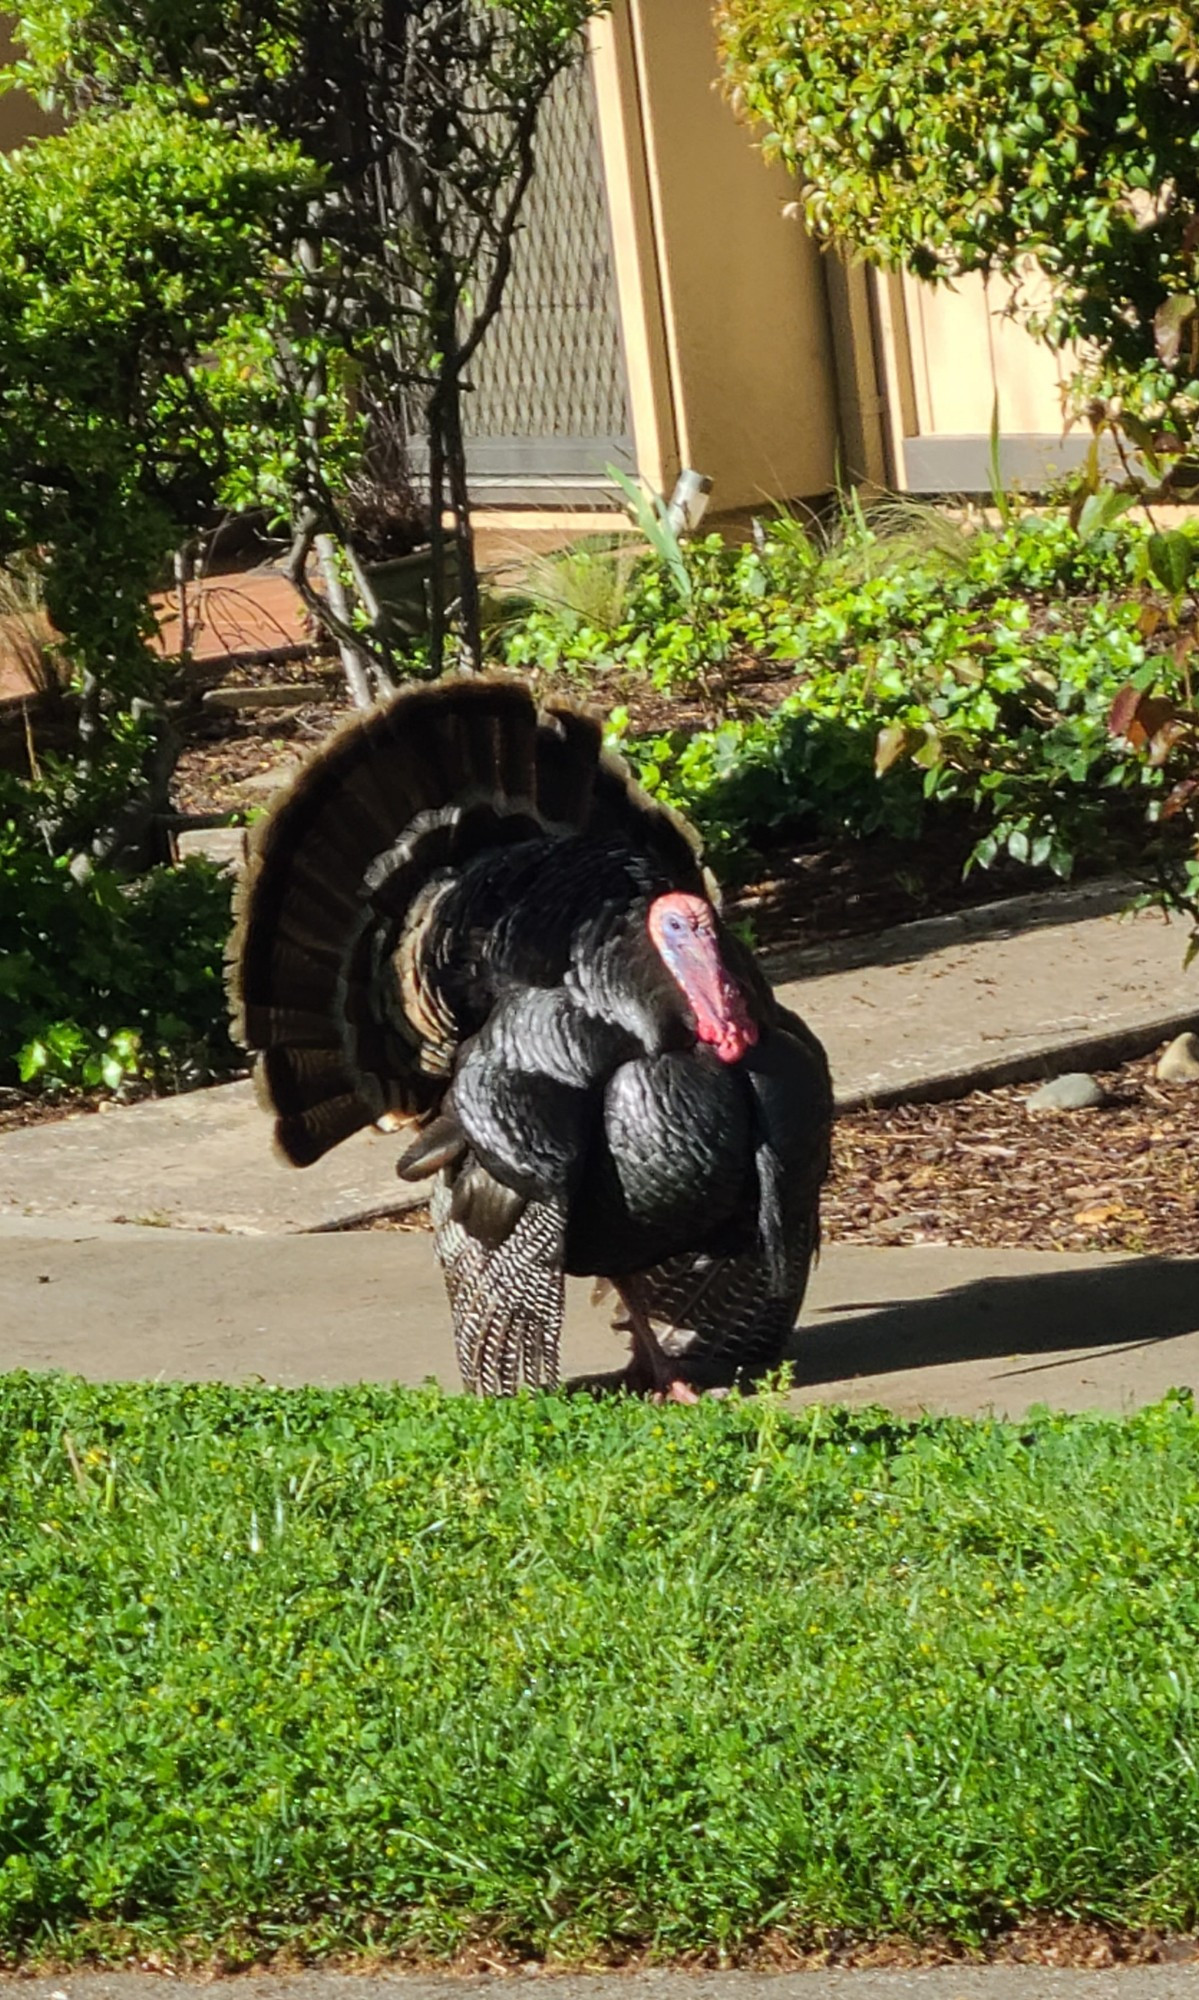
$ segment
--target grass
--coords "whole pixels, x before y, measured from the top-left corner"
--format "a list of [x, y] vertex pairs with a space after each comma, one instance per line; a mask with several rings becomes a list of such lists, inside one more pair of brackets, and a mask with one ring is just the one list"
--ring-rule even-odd
[[547, 1397], [490, 1406], [429, 1392], [87, 1385], [68, 1377], [0, 1377], [0, 1552], [5, 1630], [0, 1656], [0, 1950], [18, 1956], [378, 1948], [450, 1953], [469, 1938], [562, 1957], [744, 1946], [774, 1930], [796, 1939], [932, 1932], [967, 1943], [1046, 1913], [1128, 1924], [1190, 1925], [1199, 1901], [1196, 1663], [1199, 1649], [1199, 1418], [1182, 1395], [1127, 1420], [1048, 1418], [1026, 1426], [791, 1412], [773, 1398], [680, 1410]]

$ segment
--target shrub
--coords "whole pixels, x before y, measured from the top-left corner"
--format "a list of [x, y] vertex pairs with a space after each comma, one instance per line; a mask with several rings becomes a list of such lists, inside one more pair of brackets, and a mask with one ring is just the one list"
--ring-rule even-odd
[[173, 113], [142, 105], [86, 121], [0, 160], [0, 561], [38, 549], [46, 609], [84, 686], [84, 755], [93, 768], [134, 701], [159, 693], [155, 661], [145, 643], [153, 625], [147, 599], [172, 549], [214, 503], [230, 461], [219, 414], [220, 377], [205, 364], [233, 317], [270, 288], [265, 270], [279, 207], [302, 198], [314, 176], [293, 150], [252, 132], [228, 136]]
[[[926, 535], [922, 549], [901, 538], [892, 554], [866, 521], [822, 555], [785, 526], [761, 532], [758, 545], [730, 551], [715, 537], [687, 551], [697, 592], [706, 593], [706, 635], [718, 634], [724, 660], [790, 667], [791, 684], [776, 708], [755, 716], [731, 713], [710, 728], [676, 727], [638, 738], [619, 709], [613, 728], [647, 785], [695, 818], [718, 867], [735, 868], [742, 852], [788, 823], [832, 833], [917, 835], [929, 811], [952, 805], [976, 815], [975, 863], [987, 866], [1001, 854], [1068, 876], [1079, 858], [1133, 861], [1144, 844], [1141, 808], [1161, 796], [1170, 765], [1147, 765], [1106, 726], [1112, 699], [1127, 681], [1146, 692], [1170, 692], [1183, 670], [1145, 634], [1142, 605], [1131, 594], [1148, 538], [1129, 526], [1079, 539], [1063, 516], [1026, 515], [1002, 530], [959, 539]], [[508, 638], [508, 661], [543, 672], [608, 670], [647, 678], [661, 691], [693, 690], [696, 626], [666, 563], [646, 559], [632, 584], [622, 624], [604, 634], [544, 607]]]
[[0, 1083], [21, 1081], [51, 1092], [101, 1086], [116, 1091], [136, 1082], [177, 1089], [228, 1072], [240, 1059], [228, 1037], [222, 974], [223, 951], [230, 924], [230, 881], [210, 864], [192, 859], [178, 869], [159, 868], [129, 882], [114, 871], [52, 854], [0, 806], [0, 933], [6, 946], [0, 961]]

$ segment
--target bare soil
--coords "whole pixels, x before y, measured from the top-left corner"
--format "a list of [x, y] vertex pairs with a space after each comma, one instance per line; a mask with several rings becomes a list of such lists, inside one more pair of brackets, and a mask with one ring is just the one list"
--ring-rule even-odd
[[417, 1952], [392, 1957], [335, 1955], [315, 1962], [285, 1951], [268, 1956], [209, 1949], [200, 1944], [177, 1952], [114, 1948], [80, 1960], [41, 1955], [0, 1967], [0, 1985], [16, 1985], [34, 1978], [106, 1969], [152, 1976], [184, 1975], [215, 1981], [225, 1977], [296, 1977], [312, 1970], [345, 1974], [405, 1974], [458, 1979], [589, 1973], [620, 1973], [632, 1978], [648, 1973], [747, 1970], [778, 1973], [830, 1969], [913, 1970], [941, 1965], [1019, 1965], [1085, 1969], [1199, 1963], [1199, 1935], [1153, 1929], [1123, 1930], [1098, 1923], [1051, 1917], [1011, 1927], [971, 1950], [936, 1936], [859, 1939], [836, 1933], [810, 1944], [775, 1931], [732, 1955], [720, 1947], [669, 1958], [641, 1951], [587, 1962], [526, 1959], [503, 1942], [481, 1939], [464, 1947], [452, 1960], [426, 1958]]

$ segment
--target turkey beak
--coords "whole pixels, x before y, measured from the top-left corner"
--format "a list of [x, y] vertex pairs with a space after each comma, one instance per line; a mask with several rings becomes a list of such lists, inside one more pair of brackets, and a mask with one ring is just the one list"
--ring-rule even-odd
[[675, 964], [670, 967], [695, 1016], [698, 1040], [711, 1046], [721, 1062], [735, 1062], [758, 1040], [758, 1029], [749, 1012], [744, 996], [724, 965], [716, 937], [711, 931], [692, 929], [677, 950]]

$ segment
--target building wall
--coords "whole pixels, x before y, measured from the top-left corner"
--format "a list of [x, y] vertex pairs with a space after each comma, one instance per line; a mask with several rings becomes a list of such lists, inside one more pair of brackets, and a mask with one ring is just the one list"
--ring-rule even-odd
[[719, 92], [710, 0], [620, 0], [596, 34], [596, 76], [638, 464], [644, 476], [664, 491], [684, 463], [714, 478], [713, 505], [722, 510], [826, 491], [836, 477], [837, 405], [831, 331], [821, 255], [784, 207], [794, 200], [794, 185], [783, 169], [768, 168]]
[[[0, 152], [9, 152], [31, 137], [42, 135], [53, 129], [53, 124], [25, 92], [16, 91], [0, 96]], [[8, 19], [0, 14], [0, 67], [6, 66], [13, 60], [14, 48]]]
[[1062, 389], [1069, 365], [1025, 332], [1005, 313], [1011, 289], [1002, 282], [973, 274], [947, 286], [934, 287], [906, 277], [903, 289], [912, 340], [916, 399], [921, 432], [969, 432], [990, 429], [994, 399], [998, 396], [1001, 428], [1026, 432], [1059, 432], [1063, 422]]
[[[714, 510], [731, 511], [827, 492], [841, 471], [879, 484], [933, 491], [986, 490], [992, 410], [998, 397], [1004, 475], [1029, 485], [1076, 462], [1086, 445], [1080, 432], [1063, 439], [1062, 388], [1071, 357], [1054, 357], [1004, 316], [1005, 292], [975, 276], [935, 290], [909, 278], [884, 278], [820, 253], [788, 208], [796, 185], [781, 167], [769, 167], [720, 92], [710, 0], [616, 0], [591, 27], [591, 61], [635, 463], [648, 484], [667, 493], [684, 464], [712, 477]], [[520, 446], [528, 472], [518, 497], [561, 504], [566, 490], [554, 443], [530, 437]], [[51, 128], [32, 100], [18, 93], [0, 98], [0, 152]], [[622, 461], [624, 440], [612, 438], [597, 456]], [[11, 40], [0, 17], [0, 63], [11, 58]]]
[[[890, 331], [892, 374], [901, 415], [901, 482], [925, 490], [987, 489], [991, 425], [997, 411], [1003, 477], [1032, 487], [1078, 463], [1090, 440], [1085, 428], [1067, 431], [1066, 385], [1076, 363], [1070, 351], [1055, 353], [1033, 338], [1009, 315], [1012, 287], [1002, 280], [973, 275], [934, 288], [907, 276], [890, 284], [899, 309]], [[1032, 268], [1020, 285], [1022, 302], [1030, 305], [1047, 281]]]

